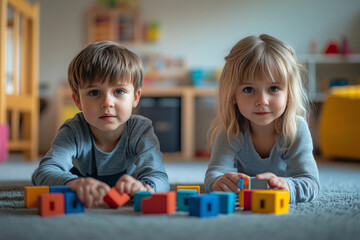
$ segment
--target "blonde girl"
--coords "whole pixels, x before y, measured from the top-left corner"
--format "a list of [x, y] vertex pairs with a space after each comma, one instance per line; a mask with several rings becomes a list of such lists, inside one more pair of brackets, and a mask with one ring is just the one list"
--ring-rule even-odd
[[320, 189], [318, 169], [312, 152], [313, 148], [312, 140], [306, 119], [308, 114], [308, 100], [304, 82], [302, 76], [303, 67], [297, 61], [293, 49], [289, 46], [275, 38], [262, 33], [259, 37], [251, 35], [239, 41], [231, 50], [229, 55], [225, 58], [226, 62], [219, 82], [218, 109], [217, 116], [210, 130], [211, 158], [205, 178], [205, 185], [206, 191], [226, 191], [239, 192], [238, 182], [241, 178], [245, 180], [254, 175], [259, 179], [267, 179], [269, 187], [290, 190], [290, 203], [310, 201], [316, 198]]

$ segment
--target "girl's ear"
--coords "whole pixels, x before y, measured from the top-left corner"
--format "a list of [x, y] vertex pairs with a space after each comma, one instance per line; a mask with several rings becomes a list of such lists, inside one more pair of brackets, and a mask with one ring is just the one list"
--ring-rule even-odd
[[81, 112], [82, 110], [82, 108], [80, 100], [78, 96], [74, 93], [72, 93], [72, 98], [77, 107]]
[[136, 108], [139, 102], [141, 95], [141, 89], [139, 89], [135, 91], [134, 95], [134, 99], [132, 107], [135, 108]]

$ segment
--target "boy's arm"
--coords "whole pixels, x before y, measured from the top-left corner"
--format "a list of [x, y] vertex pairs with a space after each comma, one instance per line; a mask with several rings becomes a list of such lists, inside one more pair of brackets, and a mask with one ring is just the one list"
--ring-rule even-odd
[[286, 180], [289, 186], [290, 192], [290, 203], [303, 202], [311, 201], [317, 197], [319, 193], [320, 189], [319, 173], [316, 162], [313, 155], [313, 145], [311, 136], [307, 125], [305, 121], [301, 119], [299, 126], [297, 139], [291, 148], [286, 152], [284, 156], [287, 167], [285, 180]]
[[35, 171], [32, 176], [32, 181], [34, 185], [65, 185], [69, 181], [73, 179], [77, 178], [77, 176], [72, 174], [69, 170], [73, 167], [72, 160], [75, 155], [76, 151], [76, 145], [77, 145], [72, 133], [64, 126], [59, 129], [59, 131], [57, 134], [52, 143], [52, 147], [51, 148], [46, 155], [46, 156], [41, 159], [39, 166]]
[[136, 168], [133, 175], [141, 182], [150, 186], [154, 189], [155, 192], [160, 192], [169, 191], [170, 188], [167, 174], [164, 166], [162, 160], [162, 154], [160, 150], [159, 142], [154, 132], [151, 122], [148, 119], [142, 126], [142, 131], [137, 133], [139, 134], [138, 139], [136, 146], [134, 146], [136, 158], [135, 162]]
[[210, 161], [206, 173], [204, 182], [205, 184], [205, 192], [209, 192], [213, 191], [213, 186], [217, 179], [225, 174], [229, 172], [238, 172], [234, 165], [235, 157], [236, 153], [228, 142], [226, 135], [221, 132], [216, 138], [214, 144], [212, 148]]

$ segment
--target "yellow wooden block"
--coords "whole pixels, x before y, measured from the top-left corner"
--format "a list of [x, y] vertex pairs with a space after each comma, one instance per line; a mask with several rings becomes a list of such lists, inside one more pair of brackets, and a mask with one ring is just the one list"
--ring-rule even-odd
[[197, 186], [191, 186], [179, 185], [181, 186], [177, 186], [177, 190], [184, 189], [194, 189], [198, 191], [198, 194], [200, 194], [200, 186], [196, 185]]
[[38, 195], [46, 193], [49, 193], [49, 187], [47, 186], [28, 186], [24, 187], [24, 199], [25, 207], [28, 208], [36, 208], [38, 207], [37, 203], [38, 199]]
[[268, 213], [281, 214], [288, 213], [289, 211], [289, 206], [290, 196], [289, 191], [284, 190], [272, 189], [271, 190], [257, 191], [253, 192], [252, 195], [252, 200], [251, 204], [252, 208], [252, 212], [259, 213]]

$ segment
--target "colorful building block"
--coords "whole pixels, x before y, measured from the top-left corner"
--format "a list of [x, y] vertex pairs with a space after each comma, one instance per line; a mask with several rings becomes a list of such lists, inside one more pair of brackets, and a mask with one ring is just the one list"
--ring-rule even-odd
[[288, 213], [289, 211], [289, 204], [290, 196], [289, 191], [283, 190], [277, 190], [270, 189], [272, 190], [268, 190], [256, 191], [252, 193], [252, 199], [251, 204], [252, 212], [257, 213], [268, 213], [281, 214]]
[[239, 207], [244, 207], [244, 189], [242, 189], [241, 191], [240, 189], [239, 196]]
[[195, 190], [189, 190], [181, 189], [177, 191], [177, 211], [189, 211], [188, 198], [193, 195], [197, 195], [198, 193], [198, 191], [194, 189]]
[[60, 215], [64, 215], [65, 213], [65, 198], [63, 193], [45, 193], [47, 194], [42, 194], [38, 195], [38, 214], [43, 217], [55, 216]]
[[84, 210], [84, 205], [78, 198], [75, 192], [65, 192], [64, 194], [63, 192], [65, 199], [65, 214], [78, 213], [82, 213], [86, 210]]
[[180, 185], [178, 187], [177, 185], [177, 190], [184, 189], [194, 189], [198, 191], [198, 194], [200, 194], [200, 186], [196, 185], [192, 186]]
[[141, 212], [141, 200], [146, 197], [149, 197], [152, 193], [148, 191], [140, 191], [134, 194], [134, 211], [137, 212]]
[[72, 192], [72, 191], [71, 187], [67, 186], [49, 186], [49, 193], [59, 193]]
[[261, 180], [256, 178], [257, 177], [251, 177], [250, 180], [250, 186], [252, 187], [248, 189], [267, 189], [268, 185], [268, 180], [266, 179]]
[[250, 189], [251, 187], [251, 183], [250, 178], [247, 180], [240, 179], [238, 183], [238, 188], [239, 186], [240, 190], [245, 189]]
[[168, 191], [170, 192], [157, 193], [153, 194], [149, 197], [145, 198], [142, 199], [141, 203], [142, 213], [145, 214], [171, 214], [176, 211], [176, 192], [174, 191]]
[[202, 194], [198, 195], [194, 195], [189, 197], [189, 215], [192, 216], [196, 216], [201, 218], [212, 217], [217, 216], [219, 213], [219, 196], [214, 194], [213, 195], [207, 194]]
[[235, 198], [236, 196], [234, 192], [211, 192], [208, 194], [213, 194], [219, 196], [219, 213], [224, 214], [230, 214], [234, 212], [235, 210]]
[[130, 200], [130, 196], [126, 193], [119, 193], [115, 187], [114, 187], [104, 196], [103, 200], [107, 203], [110, 208], [117, 208], [123, 205]]
[[251, 210], [251, 203], [252, 197], [252, 193], [256, 191], [260, 191], [261, 190], [253, 189], [245, 189], [244, 191], [243, 189], [244, 197], [243, 195], [244, 200], [243, 209], [245, 211]]
[[37, 208], [38, 206], [38, 195], [42, 194], [49, 193], [49, 187], [47, 186], [28, 186], [24, 187], [24, 199], [25, 207], [28, 208]]

